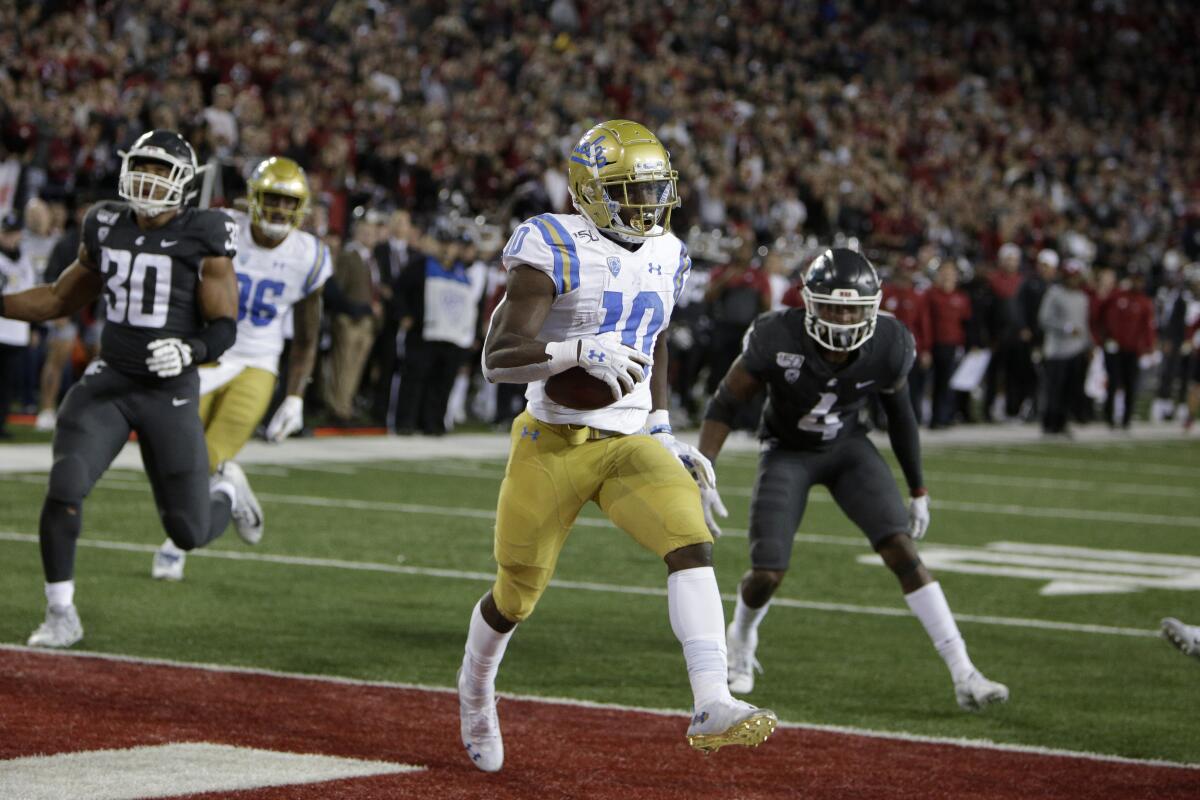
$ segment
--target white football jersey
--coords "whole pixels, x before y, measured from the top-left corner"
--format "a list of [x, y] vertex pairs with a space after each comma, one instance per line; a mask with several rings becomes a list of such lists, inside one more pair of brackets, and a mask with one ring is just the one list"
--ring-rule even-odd
[[[544, 272], [555, 282], [556, 298], [537, 338], [546, 342], [563, 341], [615, 331], [620, 334], [623, 343], [653, 357], [655, 338], [666, 328], [692, 266], [684, 243], [671, 233], [649, 238], [632, 252], [603, 236], [587, 218], [578, 214], [544, 214], [525, 221], [512, 234], [502, 254], [505, 270], [524, 264]], [[545, 396], [543, 380], [529, 384], [526, 394], [530, 413], [546, 423], [583, 425], [632, 434], [642, 429], [651, 406], [649, 369], [645, 380], [618, 402], [598, 410], [582, 411], [558, 405]]]
[[332, 274], [332, 264], [328, 247], [312, 234], [294, 229], [276, 248], [263, 248], [253, 241], [249, 214], [237, 211], [227, 211], [239, 224], [238, 250], [234, 263], [238, 281], [239, 301], [237, 336], [235, 343], [220, 359], [221, 364], [232, 363], [264, 369], [276, 374], [285, 338], [284, 320], [290, 315], [292, 306], [321, 287]]

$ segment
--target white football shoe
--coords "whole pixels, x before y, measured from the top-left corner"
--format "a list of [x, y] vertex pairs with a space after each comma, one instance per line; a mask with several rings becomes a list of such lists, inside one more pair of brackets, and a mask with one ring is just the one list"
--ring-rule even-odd
[[728, 684], [730, 692], [737, 694], [748, 694], [753, 690], [755, 682], [755, 672], [761, 673], [763, 670], [755, 655], [758, 639], [757, 630], [753, 630], [748, 637], [744, 639], [735, 635], [733, 622], [727, 627], [727, 652]]
[[474, 699], [465, 689], [463, 672], [460, 668], [457, 677], [457, 683], [460, 706], [460, 727], [461, 739], [468, 757], [477, 768], [486, 772], [498, 772], [503, 765], [504, 751], [494, 695], [490, 702]]
[[213, 482], [227, 481], [234, 487], [236, 498], [231, 510], [233, 523], [238, 534], [247, 544], [254, 545], [260, 542], [263, 535], [265, 522], [261, 506], [253, 492], [242, 468], [234, 461], [225, 461], [219, 465], [213, 477]]
[[183, 577], [184, 566], [186, 558], [186, 552], [178, 548], [169, 538], [155, 553], [153, 557], [151, 574], [153, 579], [176, 581], [181, 581]]
[[958, 705], [963, 709], [969, 711], [979, 711], [991, 704], [1008, 702], [1009, 694], [1009, 688], [1003, 684], [989, 680], [980, 672], [976, 668], [966, 678], [955, 683], [955, 692]]
[[733, 745], [756, 747], [767, 739], [775, 729], [778, 721], [774, 712], [767, 709], [760, 709], [742, 701], [730, 698], [702, 709], [695, 710], [687, 732], [688, 745], [707, 753], [715, 752], [724, 746]]
[[67, 648], [80, 641], [83, 636], [83, 630], [79, 616], [74, 605], [63, 607], [47, 607], [45, 621], [32, 633], [27, 642], [29, 647]]
[[1169, 642], [1186, 655], [1200, 658], [1200, 626], [1190, 626], [1175, 618], [1168, 617], [1161, 621], [1162, 634]]

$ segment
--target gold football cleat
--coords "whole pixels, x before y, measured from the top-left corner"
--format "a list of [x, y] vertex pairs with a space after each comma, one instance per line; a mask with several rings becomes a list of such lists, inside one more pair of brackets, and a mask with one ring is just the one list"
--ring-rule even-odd
[[733, 745], [756, 747], [766, 741], [776, 728], [778, 721], [774, 712], [766, 709], [753, 709], [749, 715], [739, 719], [731, 725], [716, 733], [703, 733], [699, 731], [707, 720], [705, 714], [696, 714], [687, 736], [689, 745], [707, 754], [715, 752], [724, 746]]

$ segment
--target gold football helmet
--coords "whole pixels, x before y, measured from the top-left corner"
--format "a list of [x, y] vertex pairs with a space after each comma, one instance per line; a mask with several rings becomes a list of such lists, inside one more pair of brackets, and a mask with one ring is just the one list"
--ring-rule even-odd
[[574, 206], [600, 229], [611, 231], [624, 238], [642, 239], [660, 235], [670, 230], [671, 210], [679, 205], [677, 186], [678, 173], [671, 168], [669, 154], [657, 137], [645, 126], [629, 120], [610, 120], [594, 126], [585, 133], [571, 152], [568, 162], [568, 185]]
[[300, 226], [308, 212], [311, 196], [309, 185], [304, 170], [294, 161], [284, 157], [273, 156], [261, 162], [254, 170], [247, 182], [247, 199], [252, 224], [272, 239], [283, 239], [294, 229]]

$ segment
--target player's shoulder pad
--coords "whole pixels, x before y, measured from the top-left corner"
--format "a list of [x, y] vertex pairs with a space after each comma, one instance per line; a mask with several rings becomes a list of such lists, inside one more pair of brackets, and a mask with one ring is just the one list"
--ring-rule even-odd
[[237, 252], [239, 233], [238, 221], [224, 210], [218, 209], [195, 209], [192, 217], [188, 222], [193, 234], [199, 242], [202, 257], [226, 257], [233, 258]]
[[595, 235], [578, 216], [546, 213], [527, 219], [515, 229], [502, 253], [502, 263], [506, 271], [518, 265], [526, 265], [545, 273], [554, 281], [556, 294], [568, 293], [579, 287], [580, 273], [580, 256], [578, 239]]
[[893, 377], [893, 383], [899, 383], [905, 378], [911, 369], [916, 357], [915, 339], [906, 326], [891, 314], [877, 314], [875, 337], [880, 338], [886, 363]]
[[128, 217], [129, 205], [123, 202], [110, 200], [96, 202], [90, 207], [83, 220], [81, 235], [81, 242], [96, 265], [100, 264], [100, 247], [108, 236], [112, 227], [122, 222], [123, 217]]

